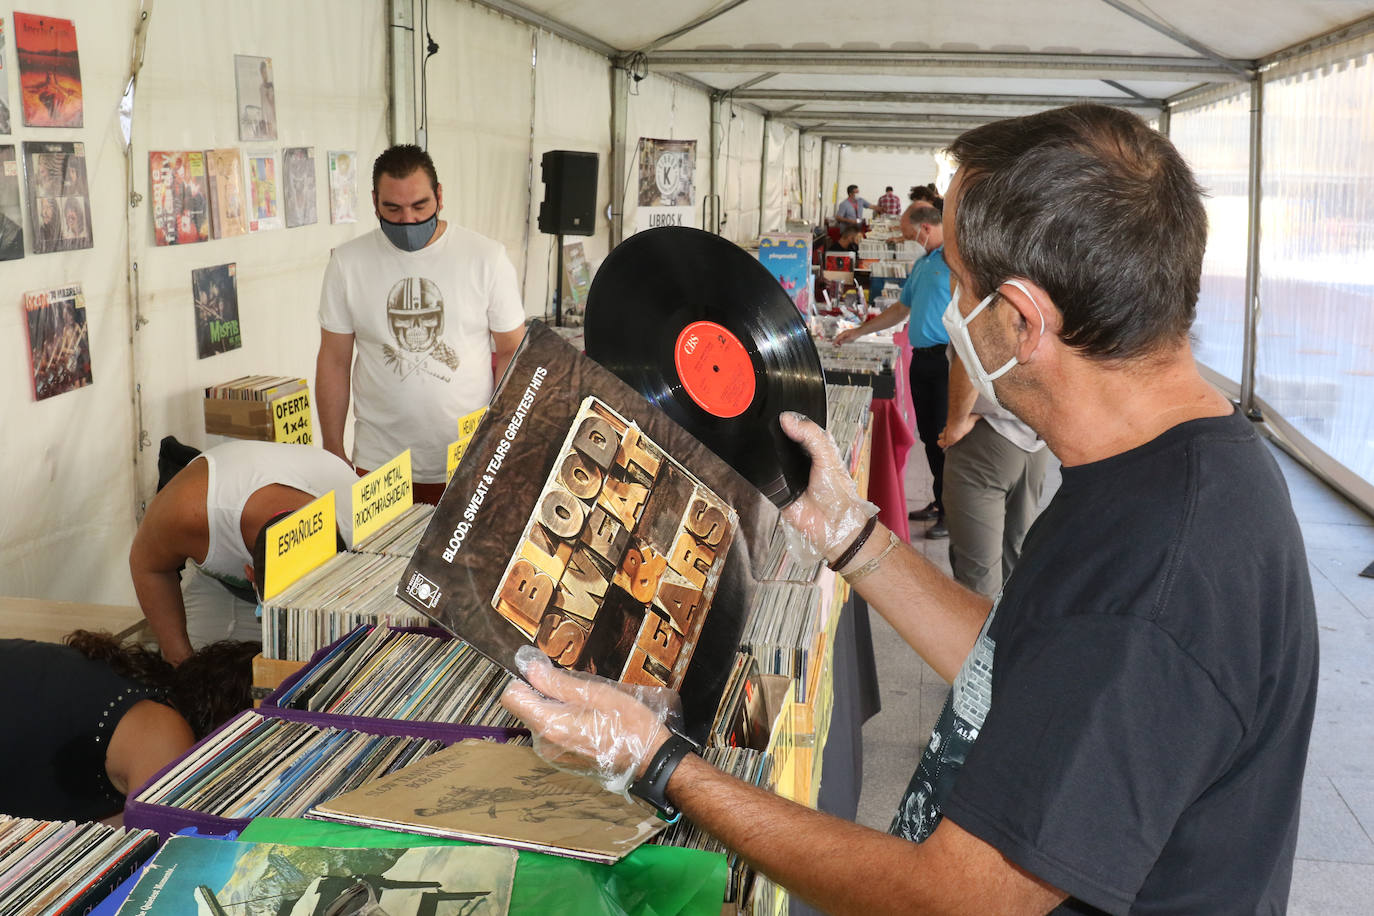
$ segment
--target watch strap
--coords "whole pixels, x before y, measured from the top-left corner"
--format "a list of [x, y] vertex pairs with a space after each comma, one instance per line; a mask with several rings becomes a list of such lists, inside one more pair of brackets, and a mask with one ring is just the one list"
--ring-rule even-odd
[[654, 807], [661, 818], [674, 823], [681, 813], [666, 797], [666, 790], [669, 779], [681, 761], [687, 754], [696, 752], [698, 748], [691, 740], [675, 732], [670, 731], [669, 737], [658, 749], [649, 761], [640, 777], [629, 786], [629, 793]]

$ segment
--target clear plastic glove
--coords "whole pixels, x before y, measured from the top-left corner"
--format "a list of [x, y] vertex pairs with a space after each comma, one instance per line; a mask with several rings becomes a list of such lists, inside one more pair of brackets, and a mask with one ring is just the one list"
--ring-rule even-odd
[[562, 770], [594, 779], [608, 790], [629, 799], [628, 788], [669, 735], [669, 726], [680, 722], [680, 702], [676, 693], [666, 688], [626, 685], [585, 673], [557, 669], [543, 652], [529, 644], [516, 651], [516, 664], [529, 685], [513, 680], [502, 695], [502, 705], [528, 725], [534, 737], [534, 749], [542, 758]]
[[804, 493], [781, 512], [788, 526], [788, 547], [792, 552], [811, 557], [822, 556], [828, 561], [839, 558], [859, 534], [870, 517], [878, 513], [878, 506], [859, 497], [854, 481], [844, 466], [836, 445], [827, 431], [808, 418], [796, 412], [788, 411], [780, 414], [780, 423], [784, 432], [808, 452], [812, 463], [808, 485]]

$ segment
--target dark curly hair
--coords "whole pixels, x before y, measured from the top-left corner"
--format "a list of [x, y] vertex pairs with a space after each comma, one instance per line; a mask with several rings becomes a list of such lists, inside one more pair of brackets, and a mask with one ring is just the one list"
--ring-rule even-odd
[[252, 660], [261, 650], [261, 643], [224, 640], [204, 646], [175, 668], [157, 653], [137, 644], [122, 643], [110, 633], [76, 630], [66, 636], [64, 642], [90, 659], [106, 662], [115, 673], [163, 691], [168, 704], [186, 719], [198, 741], [239, 711], [251, 707]]

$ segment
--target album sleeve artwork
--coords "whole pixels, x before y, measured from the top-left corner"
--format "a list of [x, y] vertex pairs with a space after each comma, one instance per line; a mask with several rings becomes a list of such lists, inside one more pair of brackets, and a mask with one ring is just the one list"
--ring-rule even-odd
[[210, 210], [207, 189], [205, 153], [198, 151], [149, 152], [151, 210], [153, 219], [155, 245], [162, 246], [200, 242], [210, 239]]
[[2, 145], [0, 149], [0, 260], [18, 259], [24, 257], [24, 238], [20, 208], [20, 188], [18, 163], [14, 145]]
[[93, 379], [84, 298], [79, 284], [25, 293], [24, 308], [30, 351], [30, 362], [35, 400], [42, 400], [92, 383]]
[[44, 253], [91, 248], [93, 243], [90, 221], [89, 196], [83, 143], [47, 143], [25, 142], [23, 146], [28, 183], [29, 207], [34, 253]]
[[192, 270], [192, 294], [194, 302], [197, 355], [201, 359], [242, 347], [242, 342], [237, 295], [235, 262]]
[[558, 664], [632, 684], [678, 688], [710, 608], [710, 600], [730, 546], [736, 523], [735, 511], [667, 455], [652, 441], [597, 398], [587, 398], [571, 424], [560, 456], [549, 475], [490, 605], [506, 620]]
[[0, 134], [7, 135], [11, 133], [11, 123], [8, 70], [5, 58], [6, 48], [6, 27], [4, 18], [0, 16]]
[[83, 93], [75, 26], [71, 20], [24, 13], [15, 13], [13, 22], [15, 37], [24, 124], [31, 127], [83, 127]]

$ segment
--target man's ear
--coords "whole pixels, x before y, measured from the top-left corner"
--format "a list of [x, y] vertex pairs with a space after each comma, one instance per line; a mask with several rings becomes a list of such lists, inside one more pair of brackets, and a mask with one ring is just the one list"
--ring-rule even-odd
[[1017, 314], [1016, 326], [1017, 340], [1016, 358], [1019, 363], [1028, 363], [1039, 348], [1057, 337], [1062, 326], [1062, 316], [1046, 291], [1032, 281], [1017, 277], [1014, 282], [1005, 280], [999, 289], [1002, 299], [1010, 305]]

